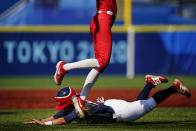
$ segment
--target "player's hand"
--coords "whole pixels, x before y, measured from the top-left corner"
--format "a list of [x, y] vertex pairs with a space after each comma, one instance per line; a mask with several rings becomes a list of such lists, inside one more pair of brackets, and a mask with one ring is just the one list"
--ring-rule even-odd
[[25, 124], [36, 124], [31, 118], [31, 121], [27, 122], [22, 122]]
[[24, 122], [24, 124], [35, 124], [44, 125], [44, 123], [39, 120], [37, 120], [33, 118], [33, 120], [32, 118], [30, 122]]
[[104, 97], [98, 97], [97, 99], [97, 103], [104, 103]]
[[33, 118], [32, 121], [34, 123], [40, 125], [44, 125], [44, 123], [39, 120], [37, 120]]

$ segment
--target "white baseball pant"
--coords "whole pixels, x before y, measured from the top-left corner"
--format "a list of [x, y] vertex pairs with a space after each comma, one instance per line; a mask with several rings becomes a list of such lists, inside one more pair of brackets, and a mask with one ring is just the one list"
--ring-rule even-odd
[[136, 120], [143, 116], [147, 113], [154, 109], [155, 108], [157, 104], [154, 99], [154, 98], [150, 97], [152, 98], [150, 98], [146, 100], [139, 100], [132, 102], [128, 102], [124, 100], [112, 99], [106, 100], [104, 103], [104, 104], [113, 108], [115, 112], [113, 116], [113, 118], [116, 118], [118, 122], [119, 121], [131, 121]]

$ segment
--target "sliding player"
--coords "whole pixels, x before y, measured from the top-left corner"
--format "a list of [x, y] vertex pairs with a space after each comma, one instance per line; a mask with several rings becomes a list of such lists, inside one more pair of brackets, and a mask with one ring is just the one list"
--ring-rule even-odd
[[69, 87], [64, 88], [59, 91], [56, 96], [57, 105], [56, 108], [59, 112], [53, 116], [40, 120], [32, 119], [32, 121], [28, 122], [24, 122], [24, 124], [30, 124], [51, 125], [66, 124], [70, 123], [75, 120], [87, 120], [87, 121], [95, 123], [98, 122], [105, 123], [110, 122], [129, 121], [133, 121], [138, 119], [154, 109], [155, 107], [166, 99], [173, 94], [178, 93], [183, 95], [188, 98], [192, 95], [191, 94], [189, 90], [179, 79], [175, 79], [172, 86], [166, 89], [161, 90], [154, 94], [152, 97], [148, 98], [148, 96], [151, 90], [156, 87], [156, 85], [167, 82], [168, 81], [165, 77], [148, 75], [146, 77], [146, 84], [142, 91], [139, 94], [136, 101], [130, 102], [124, 101], [126, 100], [113, 99], [109, 99], [104, 102], [104, 101], [99, 99], [98, 103], [94, 103], [87, 101], [85, 103], [85, 114], [84, 118], [80, 119], [79, 118], [79, 116], [71, 103], [71, 97], [75, 95], [77, 93], [76, 92], [73, 88]]

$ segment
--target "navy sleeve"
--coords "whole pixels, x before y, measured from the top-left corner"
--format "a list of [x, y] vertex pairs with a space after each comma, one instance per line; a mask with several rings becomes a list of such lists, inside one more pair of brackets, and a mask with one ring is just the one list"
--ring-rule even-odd
[[65, 113], [65, 111], [64, 110], [60, 110], [60, 111], [56, 113], [53, 117], [56, 119], [61, 118], [59, 117], [64, 117]]
[[56, 119], [61, 118], [59, 117], [63, 117], [69, 114], [74, 110], [74, 106], [73, 105], [69, 105], [71, 106], [68, 106], [62, 110], [61, 110], [54, 115], [53, 117]]
[[65, 116], [64, 117], [64, 118], [66, 122], [66, 124], [70, 123], [74, 120], [78, 119], [79, 117], [76, 113], [74, 109], [72, 112]]

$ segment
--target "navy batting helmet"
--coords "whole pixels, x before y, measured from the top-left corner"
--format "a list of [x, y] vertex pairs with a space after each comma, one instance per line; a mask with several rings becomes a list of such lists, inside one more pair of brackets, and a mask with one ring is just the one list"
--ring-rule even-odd
[[56, 98], [56, 110], [61, 110], [65, 108], [65, 107], [70, 105], [71, 103], [72, 105], [72, 99], [71, 101], [72, 96], [76, 95], [76, 91], [71, 87], [65, 87], [61, 89], [61, 91], [60, 89], [56, 95], [55, 100]]

